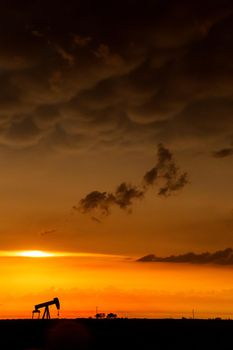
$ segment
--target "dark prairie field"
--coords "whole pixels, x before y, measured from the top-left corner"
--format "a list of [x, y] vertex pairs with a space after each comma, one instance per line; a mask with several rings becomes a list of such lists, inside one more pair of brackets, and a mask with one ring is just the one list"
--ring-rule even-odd
[[156, 350], [175, 349], [184, 349], [188, 350], [193, 349], [233, 349], [233, 321], [221, 320], [160, 320], [138, 319], [124, 319], [106, 320], [85, 319], [63, 320], [0, 320], [0, 349], [5, 350], [9, 349], [22, 350], [46, 350], [97, 349], [152, 349]]

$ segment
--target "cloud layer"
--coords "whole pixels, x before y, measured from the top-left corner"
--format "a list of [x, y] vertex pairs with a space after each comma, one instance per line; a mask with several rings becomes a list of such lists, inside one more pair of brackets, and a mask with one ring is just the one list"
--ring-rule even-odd
[[173, 255], [166, 257], [158, 257], [154, 254], [150, 254], [138, 259], [137, 261], [140, 262], [160, 262], [181, 263], [204, 264], [208, 264], [229, 265], [233, 265], [233, 250], [232, 248], [228, 248], [224, 250], [220, 250], [213, 253], [205, 252], [206, 253], [197, 254], [192, 252], [184, 254], [178, 255]]
[[118, 147], [133, 147], [143, 142], [150, 145], [154, 142], [182, 141], [186, 139], [204, 142], [210, 140], [219, 142], [219, 149], [226, 140], [232, 139], [233, 114], [232, 60], [233, 5], [231, 0], [193, 1], [176, 0], [166, 1], [162, 0], [146, 1], [142, 4], [130, 0], [111, 2], [102, 0], [95, 3], [89, 0], [72, 1], [28, 2], [21, 4], [14, 0], [9, 3], [5, 1], [1, 4], [0, 59], [1, 74], [0, 79], [1, 88], [0, 105], [0, 144], [5, 147], [19, 148], [45, 146], [56, 150], [69, 151]]
[[[80, 211], [82, 213], [92, 213], [97, 210], [97, 216], [106, 216], [110, 214], [112, 206], [117, 206], [122, 209], [127, 210], [129, 213], [135, 200], [142, 199], [148, 190], [152, 187], [158, 187], [158, 196], [168, 196], [182, 189], [188, 182], [188, 176], [186, 172], [181, 172], [174, 160], [172, 153], [166, 148], [162, 144], [158, 144], [157, 157], [157, 163], [153, 168], [146, 172], [142, 180], [142, 185], [136, 186], [124, 182], [119, 185], [114, 192], [106, 192], [92, 191], [80, 200], [78, 207], [74, 206], [73, 209]], [[94, 220], [98, 220], [99, 219], [93, 216]]]
[[233, 155], [233, 147], [231, 148], [224, 148], [217, 151], [213, 152], [213, 156], [216, 158], [223, 158], [228, 157]]

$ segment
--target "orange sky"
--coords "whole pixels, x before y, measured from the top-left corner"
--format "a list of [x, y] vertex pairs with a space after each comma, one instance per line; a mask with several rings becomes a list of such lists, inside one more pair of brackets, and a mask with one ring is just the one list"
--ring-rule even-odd
[[[203, 316], [233, 312], [232, 300], [233, 242], [233, 84], [233, 53], [232, 49], [233, 13], [232, 1], [207, 1], [159, 0], [153, 1], [59, 0], [59, 6], [53, 1], [13, 1], [1, 3], [0, 20], [0, 165], [0, 317], [29, 317], [33, 304], [58, 296], [61, 300], [63, 316], [94, 315], [96, 304], [103, 313], [112, 311], [126, 315], [189, 315], [193, 308]], [[46, 258], [31, 258], [12, 256], [11, 251], [39, 250], [53, 252], [69, 252], [74, 255]], [[143, 264], [133, 261], [148, 254], [162, 259], [173, 255], [186, 262], [165, 264], [156, 262]], [[90, 256], [79, 256], [83, 251]], [[200, 254], [210, 252], [203, 258]], [[192, 251], [191, 258], [185, 255]]]
[[[145, 264], [139, 263], [125, 257], [107, 256], [91, 256], [85, 257], [62, 257], [40, 258], [6, 257], [1, 257], [1, 272], [0, 318], [15, 318], [19, 317], [30, 318], [32, 310], [35, 304], [58, 297], [61, 303], [60, 317], [71, 317], [94, 316], [97, 305], [99, 312], [115, 312], [121, 317], [191, 317], [194, 308], [196, 317], [214, 317], [221, 316], [225, 318], [232, 317], [233, 313], [233, 300], [232, 296], [233, 284], [233, 271], [232, 267], [200, 266], [185, 264], [178, 265], [162, 263], [151, 263]], [[54, 318], [57, 314], [55, 307], [51, 307], [51, 313]]]

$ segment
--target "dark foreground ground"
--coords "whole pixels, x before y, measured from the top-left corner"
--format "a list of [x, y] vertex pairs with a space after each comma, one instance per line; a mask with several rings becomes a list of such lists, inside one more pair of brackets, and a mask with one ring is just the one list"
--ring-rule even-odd
[[184, 349], [188, 350], [193, 349], [233, 349], [233, 321], [221, 320], [160, 320], [138, 319], [116, 319], [114, 320], [77, 319], [73, 320], [0, 320], [0, 350], [12, 349], [19, 350], [50, 350], [97, 349], [125, 349], [129, 350], [134, 349], [152, 349], [156, 350], [175, 349]]

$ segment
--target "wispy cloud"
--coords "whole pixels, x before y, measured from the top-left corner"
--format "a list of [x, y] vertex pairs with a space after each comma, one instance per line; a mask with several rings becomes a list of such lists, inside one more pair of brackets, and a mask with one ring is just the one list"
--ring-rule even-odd
[[48, 235], [56, 232], [58, 230], [56, 229], [49, 229], [41, 231], [38, 233], [42, 236]]
[[55, 45], [55, 48], [57, 52], [63, 60], [65, 60], [70, 66], [74, 66], [73, 65], [75, 61], [75, 57], [62, 47], [59, 45]]
[[228, 147], [230, 148], [225, 148], [215, 151], [212, 153], [213, 157], [218, 158], [223, 158], [228, 157], [233, 155], [233, 147]]
[[[78, 210], [82, 213], [91, 213], [94, 209], [98, 209], [101, 216], [108, 216], [111, 211], [111, 207], [115, 205], [122, 209], [126, 210], [130, 212], [133, 202], [137, 199], [142, 199], [145, 193], [137, 187], [126, 183], [121, 183], [114, 192], [104, 192], [94, 191], [90, 193], [84, 198], [80, 200]], [[95, 219], [99, 219], [96, 216]]]
[[187, 253], [178, 255], [173, 255], [166, 257], [159, 257], [153, 254], [150, 254], [142, 257], [137, 260], [139, 262], [158, 262], [181, 263], [204, 264], [232, 265], [233, 265], [233, 249], [231, 248], [227, 248], [224, 250], [219, 250], [215, 252], [212, 253], [208, 252], [201, 253], [199, 254], [192, 252]]
[[157, 195], [167, 197], [171, 195], [171, 194], [180, 190], [188, 183], [188, 176], [186, 172], [182, 172], [176, 164], [176, 163], [171, 152], [160, 143], [157, 150], [157, 163], [153, 168], [146, 172], [142, 179], [142, 183], [137, 186], [124, 182], [117, 186], [116, 190], [112, 192], [101, 192], [96, 190], [91, 192], [79, 201], [79, 205], [72, 208], [79, 211], [82, 213], [92, 213], [97, 210], [97, 215], [93, 217], [99, 221], [99, 217], [104, 217], [110, 215], [112, 206], [117, 206], [121, 209], [131, 212], [133, 204], [136, 200], [143, 199], [148, 190], [153, 187], [157, 187]]
[[188, 177], [186, 172], [181, 172], [175, 161], [171, 152], [161, 144], [158, 145], [157, 158], [158, 160], [156, 165], [145, 174], [143, 179], [144, 181], [144, 185], [147, 189], [150, 186], [157, 185], [159, 186], [158, 195], [163, 196], [168, 196], [174, 192], [179, 190], [183, 188], [188, 182]]

